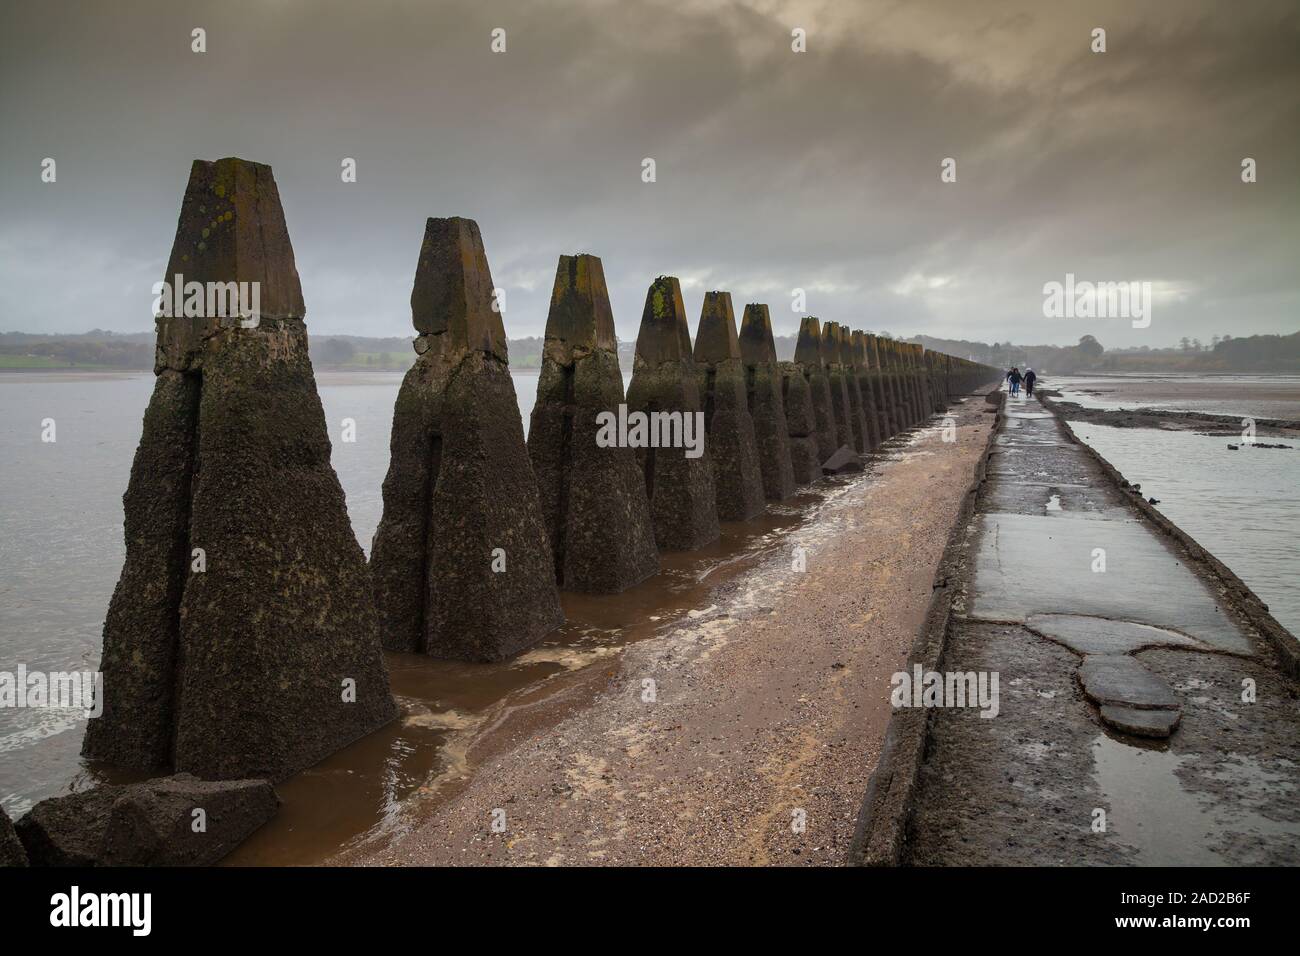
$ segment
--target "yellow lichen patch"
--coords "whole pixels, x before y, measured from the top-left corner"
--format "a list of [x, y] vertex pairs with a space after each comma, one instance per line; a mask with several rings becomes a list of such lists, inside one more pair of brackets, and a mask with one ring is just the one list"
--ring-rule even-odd
[[225, 193], [225, 188], [224, 184], [217, 184], [214, 188], [215, 194], [219, 197], [224, 197]]
[[202, 238], [206, 239], [209, 235], [210, 229], [205, 227], [202, 231]]
[[224, 220], [229, 221], [233, 218], [233, 211], [227, 210], [224, 215]]

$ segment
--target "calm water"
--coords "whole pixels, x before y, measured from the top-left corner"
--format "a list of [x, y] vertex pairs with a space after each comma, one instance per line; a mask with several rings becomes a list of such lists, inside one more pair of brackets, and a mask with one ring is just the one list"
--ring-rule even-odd
[[[1273, 615], [1293, 633], [1300, 633], [1300, 592], [1294, 584], [1300, 556], [1300, 440], [1260, 436], [1259, 441], [1296, 446], [1290, 449], [1241, 448], [1234, 452], [1226, 446], [1240, 443], [1235, 437], [1211, 436], [1179, 431], [1122, 428], [1072, 421], [1073, 429], [1134, 483], [1141, 483], [1143, 495], [1159, 499], [1158, 508], [1232, 569], [1268, 604]], [[1152, 407], [1245, 417], [1300, 420], [1300, 379], [1295, 376], [1231, 376], [1196, 377], [1146, 376], [1056, 378], [1046, 385], [1061, 390], [1063, 399], [1102, 409]]]

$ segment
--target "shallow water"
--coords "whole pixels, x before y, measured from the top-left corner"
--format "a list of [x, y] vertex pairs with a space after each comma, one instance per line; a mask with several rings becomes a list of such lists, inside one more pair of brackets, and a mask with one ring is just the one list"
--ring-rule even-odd
[[1110, 410], [1148, 407], [1171, 411], [1187, 411], [1262, 419], [1300, 420], [1300, 375], [1218, 375], [1186, 376], [1143, 374], [1106, 376], [1064, 376], [1041, 380], [1042, 387], [1061, 390], [1063, 401], [1075, 402], [1087, 408]]
[[1140, 484], [1143, 496], [1158, 499], [1157, 508], [1233, 570], [1269, 607], [1273, 615], [1293, 633], [1300, 633], [1300, 592], [1294, 584], [1300, 557], [1296, 542], [1300, 537], [1300, 449], [1267, 449], [1242, 446], [1235, 452], [1227, 448], [1237, 440], [1179, 431], [1121, 428], [1076, 421], [1070, 423], [1077, 435], [1113, 464], [1129, 481]]

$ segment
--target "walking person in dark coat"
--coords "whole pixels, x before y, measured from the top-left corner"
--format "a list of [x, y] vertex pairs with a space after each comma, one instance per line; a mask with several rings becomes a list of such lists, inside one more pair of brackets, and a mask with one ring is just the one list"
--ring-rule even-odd
[[1007, 379], [1010, 384], [1010, 394], [1014, 396], [1018, 394], [1022, 376], [1017, 367], [1013, 367], [1007, 375]]
[[1036, 374], [1032, 368], [1027, 368], [1024, 377], [1025, 388], [1027, 397], [1033, 397], [1035, 383], [1037, 378]]

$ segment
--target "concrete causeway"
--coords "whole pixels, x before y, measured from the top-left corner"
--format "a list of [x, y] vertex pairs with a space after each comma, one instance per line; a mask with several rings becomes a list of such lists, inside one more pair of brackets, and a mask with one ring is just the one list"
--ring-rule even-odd
[[934, 707], [901, 862], [918, 865], [1195, 864], [1275, 865], [1300, 863], [1300, 737], [1295, 684], [1280, 667], [1275, 649], [1225, 599], [1224, 589], [1136, 510], [1085, 447], [1070, 441], [1063, 425], [1034, 399], [1009, 398], [965, 543], [968, 555], [963, 584], [955, 596], [941, 671], [998, 673], [1001, 699], [996, 718], [982, 720], [979, 708]]

